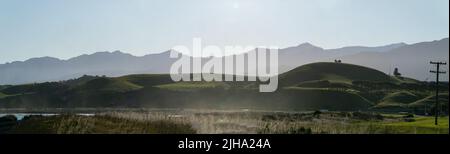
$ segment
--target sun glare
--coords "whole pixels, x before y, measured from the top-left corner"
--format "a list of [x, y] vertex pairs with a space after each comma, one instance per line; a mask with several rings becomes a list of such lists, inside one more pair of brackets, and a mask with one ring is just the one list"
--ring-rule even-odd
[[240, 8], [240, 4], [238, 2], [234, 2], [236, 3], [233, 3], [233, 8], [235, 9], [239, 9]]

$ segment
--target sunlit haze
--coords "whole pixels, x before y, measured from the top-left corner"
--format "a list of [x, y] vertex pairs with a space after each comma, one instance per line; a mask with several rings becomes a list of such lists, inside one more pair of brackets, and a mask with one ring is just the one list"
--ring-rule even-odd
[[84, 0], [69, 1], [49, 0], [32, 1], [0, 0], [0, 63], [22, 60], [34, 57], [50, 56], [65, 59], [84, 54], [88, 54], [100, 51], [113, 51], [118, 50], [138, 56], [166, 51], [176, 45], [190, 45], [194, 37], [202, 38], [204, 45], [216, 45], [220, 46], [231, 45], [277, 46], [284, 47], [294, 46], [304, 42], [308, 42], [324, 48], [335, 48], [352, 45], [378, 46], [396, 42], [413, 43], [441, 39], [449, 36], [449, 4], [448, 0], [310, 0], [194, 0], [187, 1], [183, 0]]

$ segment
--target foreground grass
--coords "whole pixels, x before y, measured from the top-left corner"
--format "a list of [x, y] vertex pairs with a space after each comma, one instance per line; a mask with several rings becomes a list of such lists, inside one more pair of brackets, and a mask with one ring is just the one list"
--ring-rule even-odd
[[363, 118], [350, 114], [345, 117], [345, 118], [341, 116], [332, 114], [323, 114], [318, 117], [313, 117], [308, 120], [291, 120], [293, 119], [278, 121], [267, 121], [264, 128], [260, 129], [260, 133], [266, 134], [267, 133], [271, 134], [275, 133], [288, 134], [358, 134], [449, 134], [448, 117], [441, 117], [439, 120], [440, 125], [434, 126], [434, 117], [422, 117], [406, 118], [402, 116], [384, 116], [378, 115], [377, 118], [370, 114], [364, 116], [367, 118]]
[[[186, 134], [196, 133], [203, 134], [449, 134], [448, 117], [440, 117], [438, 126], [434, 126], [434, 117], [426, 116], [422, 116], [383, 114], [368, 112], [285, 112], [243, 111], [229, 111], [211, 110], [199, 111], [177, 110], [162, 110], [160, 111], [112, 111], [99, 113], [93, 116], [62, 115], [45, 117], [41, 116], [32, 116], [17, 123], [8, 133], [35, 134], [39, 133], [60, 134], [169, 134], [175, 134], [179, 133]], [[3, 124], [6, 126], [10, 122]]]
[[0, 99], [7, 97], [7, 95], [0, 92]]
[[190, 134], [197, 133], [191, 127], [190, 125], [184, 124], [179, 124], [168, 121], [139, 121], [107, 116], [88, 116], [66, 115], [62, 115], [60, 116], [50, 116], [46, 117], [42, 116], [32, 116], [25, 119], [20, 122], [9, 131], [9, 133], [30, 134]]
[[190, 123], [197, 132], [201, 134], [449, 134], [448, 117], [440, 118], [440, 124], [438, 128], [434, 128], [433, 117], [414, 117], [412, 121], [411, 118], [405, 118], [405, 115], [384, 115], [376, 113], [346, 112], [338, 112], [316, 113], [312, 112], [298, 113], [274, 112], [268, 112], [210, 111], [204, 111], [202, 112], [119, 112], [109, 113], [110, 115], [129, 119], [135, 119], [144, 121], [149, 120], [170, 120], [179, 123]]
[[400, 132], [400, 133], [404, 133], [425, 134], [448, 134], [449, 132], [449, 118], [448, 116], [446, 117], [439, 117], [438, 119], [438, 123], [437, 127], [434, 123], [436, 118], [432, 117], [420, 117], [414, 118], [414, 121], [410, 122], [402, 122], [386, 123], [382, 124], [387, 127], [390, 127]]

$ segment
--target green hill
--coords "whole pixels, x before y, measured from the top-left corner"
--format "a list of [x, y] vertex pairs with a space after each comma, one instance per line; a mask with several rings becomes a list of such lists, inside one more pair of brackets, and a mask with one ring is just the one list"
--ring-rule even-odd
[[5, 85], [0, 85], [0, 90], [4, 89], [10, 86]]
[[287, 95], [284, 97], [290, 98], [291, 102], [295, 108], [299, 109], [304, 108], [312, 110], [322, 109], [347, 111], [350, 110], [365, 110], [372, 106], [373, 103], [356, 93], [351, 91], [345, 90], [330, 89], [326, 89], [310, 88], [312, 89], [305, 88], [291, 87], [289, 88], [284, 88], [283, 93]]
[[[173, 82], [169, 74], [143, 74], [114, 77], [84, 76], [77, 79], [59, 82], [52, 82], [7, 86], [0, 89], [0, 107], [7, 108], [53, 108], [105, 107], [136, 108], [146, 107], [153, 108], [198, 108], [231, 109], [292, 110], [316, 110], [320, 109], [331, 110], [360, 110], [381, 109], [394, 107], [399, 109], [394, 111], [409, 111], [413, 108], [420, 108], [426, 104], [432, 104], [435, 98], [431, 95], [434, 91], [434, 85], [410, 79], [406, 77], [391, 77], [377, 70], [357, 65], [338, 63], [312, 63], [294, 69], [279, 76], [279, 89], [273, 93], [262, 93], [258, 91], [259, 82]], [[441, 101], [448, 103], [448, 90], [442, 92]]]
[[354, 81], [361, 81], [384, 82], [398, 82], [389, 76], [382, 72], [377, 70], [361, 66], [351, 64], [339, 63], [334, 63], [322, 62], [320, 63], [314, 63], [301, 66], [283, 74], [279, 75], [280, 84], [283, 86], [290, 86], [299, 84], [306, 81], [325, 80], [332, 82], [338, 82], [351, 84], [353, 80]]
[[391, 93], [384, 97], [377, 105], [377, 107], [405, 107], [409, 104], [414, 102], [420, 99], [422, 97], [407, 91], [400, 91], [398, 92]]
[[300, 83], [294, 86], [308, 88], [351, 88], [352, 86], [353, 85], [343, 82], [331, 82], [328, 80], [314, 80], [312, 81], [305, 81]]
[[[429, 96], [411, 103], [408, 105], [409, 107], [422, 108], [426, 106], [431, 106], [435, 105], [435, 102], [436, 98], [435, 94], [433, 94]], [[441, 93], [438, 95], [438, 99], [440, 103], [440, 104], [444, 105], [444, 107], [448, 108], [449, 102], [449, 93]]]
[[65, 87], [67, 86], [57, 82], [47, 82], [43, 83], [39, 83], [27, 84], [22, 85], [10, 86], [4, 89], [0, 90], [3, 93], [7, 95], [21, 95], [25, 94], [42, 93], [46, 93], [53, 92], [67, 88]]
[[117, 78], [117, 79], [129, 82], [130, 83], [144, 87], [150, 87], [158, 85], [165, 84], [173, 83], [172, 79], [171, 79], [170, 75], [166, 74], [138, 74], [136, 75], [129, 75]]
[[0, 99], [6, 97], [7, 95], [0, 92]]
[[142, 88], [143, 87], [129, 82], [125, 80], [121, 80], [120, 78], [110, 78], [103, 77], [99, 78], [93, 79], [85, 83], [74, 87], [75, 91], [85, 91], [89, 92], [96, 91], [101, 91], [120, 92], [125, 92], [135, 90]]
[[159, 88], [177, 91], [177, 90], [186, 91], [192, 91], [204, 89], [208, 89], [219, 88], [224, 89], [228, 87], [230, 87], [224, 82], [176, 82], [178, 83], [173, 83], [160, 85], [156, 86]]
[[68, 80], [63, 82], [63, 84], [67, 85], [71, 87], [74, 87], [82, 85], [94, 79], [100, 78], [101, 77], [95, 76], [83, 75], [82, 77], [74, 79]]

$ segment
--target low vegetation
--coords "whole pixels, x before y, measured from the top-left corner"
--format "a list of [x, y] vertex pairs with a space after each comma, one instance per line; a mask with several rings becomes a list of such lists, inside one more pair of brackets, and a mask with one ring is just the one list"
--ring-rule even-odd
[[[448, 83], [440, 84], [439, 106], [435, 106], [435, 84], [415, 80], [400, 76], [390, 76], [380, 71], [365, 67], [341, 63], [315, 63], [301, 66], [279, 76], [279, 89], [272, 93], [259, 93], [258, 88], [259, 82], [173, 82], [168, 74], [140, 75], [132, 75], [117, 77], [84, 76], [80, 78], [66, 81], [6, 86], [0, 86], [0, 110], [21, 109], [19, 113], [34, 110], [56, 109], [67, 115], [47, 116], [32, 116], [19, 121], [10, 116], [2, 119], [0, 131], [8, 133], [133, 133], [141, 134], [158, 133], [243, 134], [247, 133], [278, 134], [384, 134], [388, 133], [415, 134], [448, 134]], [[69, 113], [78, 113], [80, 108], [92, 108], [87, 113], [96, 113], [96, 116], [80, 116]], [[438, 110], [442, 116], [438, 126], [434, 126], [432, 116]], [[176, 110], [148, 110], [148, 108], [171, 109]], [[398, 112], [404, 115], [391, 115]], [[379, 113], [391, 113], [387, 115]]]
[[[422, 82], [401, 76], [390, 76], [378, 70], [356, 65], [341, 63], [322, 63], [303, 65], [279, 76], [279, 89], [273, 93], [259, 93], [258, 90], [260, 82], [255, 81], [239, 82], [173, 82], [168, 74], [152, 74], [148, 75], [142, 74], [117, 77], [83, 76], [77, 79], [65, 81], [28, 84], [23, 85], [5, 86], [0, 86], [0, 108], [185, 108], [208, 109], [238, 109], [300, 111], [322, 110], [339, 111], [360, 111], [407, 112], [425, 115], [430, 115], [434, 109], [434, 92], [435, 84]], [[448, 83], [441, 84], [440, 105], [443, 113], [448, 114]]]
[[18, 120], [13, 116], [7, 116], [0, 118], [0, 133], [30, 133], [34, 134], [39, 133], [62, 134], [107, 134], [111, 133], [118, 134], [175, 134], [179, 133], [184, 134], [198, 133], [203, 134], [449, 134], [448, 116], [439, 118], [439, 125], [434, 126], [434, 117], [428, 116], [421, 116], [410, 114], [381, 114], [373, 112], [333, 112], [325, 111], [303, 112], [277, 112], [255, 111], [221, 110], [137, 110], [133, 111], [109, 111], [98, 113], [94, 116], [70, 115], [38, 116], [30, 116], [26, 117], [22, 120]]
[[157, 121], [139, 121], [108, 116], [91, 116], [69, 115], [57, 115], [55, 116], [29, 116], [18, 122], [7, 131], [7, 133], [18, 134], [190, 134], [197, 133], [187, 124], [179, 124], [168, 121], [159, 120]]
[[7, 95], [0, 92], [0, 99], [3, 98], [5, 98]]

